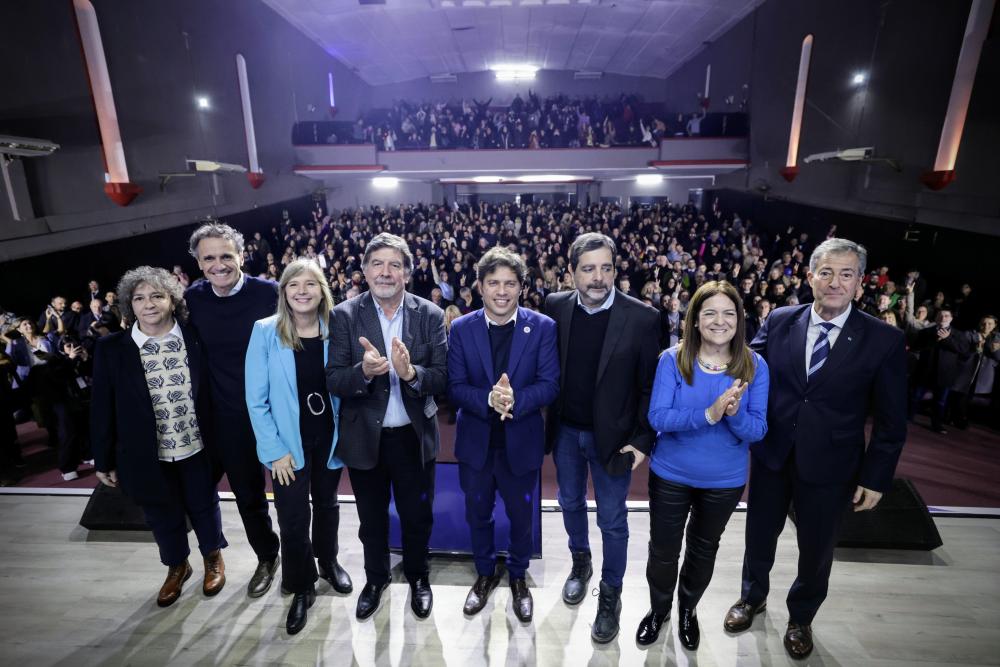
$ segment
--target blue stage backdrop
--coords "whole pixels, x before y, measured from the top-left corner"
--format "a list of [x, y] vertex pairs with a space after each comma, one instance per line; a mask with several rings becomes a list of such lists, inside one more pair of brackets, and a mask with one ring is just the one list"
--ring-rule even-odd
[[[459, 483], [459, 463], [439, 461], [436, 465], [435, 494], [433, 510], [434, 522], [429, 546], [430, 552], [460, 555], [472, 555], [470, 531], [465, 518], [465, 499]], [[497, 554], [505, 554], [508, 547], [509, 524], [502, 499], [498, 495], [494, 515]], [[542, 558], [541, 528], [540, 475], [536, 481], [532, 512], [533, 558]], [[390, 504], [390, 526], [389, 543], [392, 550], [397, 551], [401, 550], [401, 535], [400, 522], [393, 498]]]

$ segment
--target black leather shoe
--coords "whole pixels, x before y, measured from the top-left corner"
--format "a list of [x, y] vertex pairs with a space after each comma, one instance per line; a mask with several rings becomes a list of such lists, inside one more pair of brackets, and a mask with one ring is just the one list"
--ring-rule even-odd
[[636, 643], [640, 646], [648, 646], [656, 642], [663, 626], [669, 618], [669, 612], [660, 614], [650, 610], [640, 623], [636, 633]]
[[571, 552], [573, 563], [571, 572], [562, 589], [562, 597], [565, 603], [571, 605], [579, 604], [585, 596], [588, 583], [593, 574], [592, 562], [590, 552]]
[[410, 607], [413, 612], [419, 619], [425, 619], [430, 615], [433, 604], [433, 595], [427, 576], [423, 576], [410, 583], [411, 593]]
[[609, 643], [616, 637], [619, 631], [619, 622], [622, 606], [620, 597], [622, 588], [615, 588], [602, 581], [599, 586], [598, 601], [598, 610], [592, 629], [591, 636], [594, 641], [601, 644]]
[[697, 649], [700, 641], [700, 630], [695, 610], [681, 607], [679, 610], [678, 629], [678, 633], [681, 644], [687, 649], [693, 651]]
[[511, 599], [514, 612], [519, 621], [523, 623], [530, 623], [533, 616], [533, 598], [524, 578], [511, 579], [510, 585], [511, 589]]
[[307, 619], [307, 610], [315, 603], [315, 589], [302, 593], [295, 593], [286, 620], [286, 630], [289, 635], [294, 635], [301, 631], [305, 626]]
[[487, 576], [480, 575], [468, 593], [463, 609], [464, 614], [469, 615], [474, 615], [480, 612], [485, 606], [492, 591], [498, 586], [500, 579], [499, 575], [495, 571], [493, 575]]
[[353, 583], [348, 573], [339, 564], [335, 559], [331, 562], [319, 562], [319, 576], [328, 581], [336, 592], [342, 594], [350, 594], [353, 590]]
[[814, 648], [810, 625], [805, 625], [789, 622], [786, 631], [783, 642], [787, 653], [792, 659], [801, 660], [807, 658], [812, 652]]
[[267, 593], [273, 581], [276, 572], [280, 563], [280, 557], [276, 556], [272, 561], [259, 561], [255, 571], [251, 578], [247, 588], [247, 593], [249, 597], [255, 598], [260, 597]]
[[379, 608], [383, 592], [388, 588], [389, 583], [387, 582], [381, 585], [375, 585], [370, 583], [366, 583], [359, 596], [356, 609], [356, 618], [362, 620], [372, 616]]
[[734, 633], [742, 632], [750, 628], [755, 616], [762, 613], [766, 610], [766, 600], [755, 606], [740, 598], [728, 611], [724, 621], [724, 628], [727, 632]]

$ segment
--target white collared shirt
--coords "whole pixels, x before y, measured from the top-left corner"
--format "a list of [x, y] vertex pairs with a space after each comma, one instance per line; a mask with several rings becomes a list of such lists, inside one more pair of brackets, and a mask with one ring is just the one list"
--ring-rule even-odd
[[585, 306], [582, 302], [580, 295], [579, 290], [576, 291], [576, 303], [588, 314], [592, 315], [604, 310], [610, 309], [612, 307], [615, 296], [616, 289], [612, 288], [610, 291], [608, 296], [604, 302], [599, 306], [592, 308]]
[[229, 293], [224, 295], [219, 293], [215, 288], [213, 284], [212, 290], [215, 295], [221, 298], [224, 298], [232, 296], [239, 292], [245, 284], [246, 276], [245, 272], [241, 271], [239, 280], [229, 292]]
[[[144, 346], [149, 339], [153, 337], [146, 334], [141, 331], [138, 324], [133, 324], [131, 332], [131, 336], [133, 340], [140, 349]], [[183, 335], [179, 323], [175, 318], [174, 325], [167, 333], [157, 338], [161, 339], [169, 336], [173, 336], [179, 339], [183, 340]]]
[[503, 323], [494, 322], [486, 313], [486, 311], [484, 308], [484, 318], [486, 322], [488, 330], [492, 326], [503, 326], [512, 322], [516, 323], [517, 319], [517, 310], [515, 307], [512, 317]]
[[808, 368], [813, 349], [823, 330], [820, 323], [829, 322], [835, 326], [828, 333], [828, 342], [831, 352], [841, 331], [852, 311], [853, 306], [849, 304], [845, 312], [829, 321], [822, 319], [816, 311], [814, 306], [810, 306], [810, 322], [807, 332], [805, 359], [805, 366]]
[[[411, 423], [402, 398], [401, 380], [390, 361], [388, 370], [390, 389], [390, 394], [382, 426], [389, 428], [400, 427]], [[403, 335], [405, 308], [405, 291], [391, 319], [389, 319], [379, 303], [371, 293], [372, 302], [375, 308], [381, 329], [386, 357], [391, 360], [392, 346], [392, 338], [398, 338], [402, 341]]]

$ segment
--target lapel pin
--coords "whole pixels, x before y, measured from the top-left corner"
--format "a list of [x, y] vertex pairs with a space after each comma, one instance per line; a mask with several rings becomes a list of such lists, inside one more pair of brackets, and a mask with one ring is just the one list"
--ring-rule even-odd
[[849, 342], [853, 340], [852, 337], [848, 336], [847, 339]]
[[523, 332], [526, 334], [530, 333], [531, 329], [530, 326], [526, 326], [523, 328]]

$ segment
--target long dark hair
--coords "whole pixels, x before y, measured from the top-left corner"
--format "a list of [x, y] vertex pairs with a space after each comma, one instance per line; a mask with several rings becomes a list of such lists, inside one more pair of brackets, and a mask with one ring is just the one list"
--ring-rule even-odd
[[688, 385], [693, 385], [696, 358], [702, 343], [700, 331], [696, 324], [699, 318], [704, 302], [715, 295], [722, 294], [732, 301], [737, 313], [737, 323], [735, 335], [730, 343], [731, 360], [725, 373], [734, 379], [738, 378], [748, 383], [752, 381], [755, 375], [756, 365], [753, 353], [745, 342], [746, 332], [745, 315], [743, 305], [736, 288], [726, 281], [709, 281], [699, 287], [690, 300], [683, 327], [683, 338], [679, 345], [677, 360], [678, 369]]

